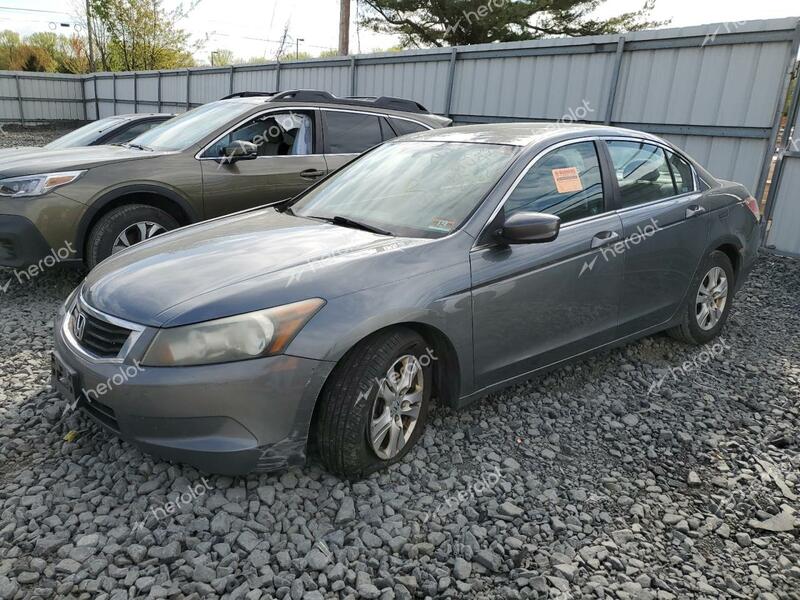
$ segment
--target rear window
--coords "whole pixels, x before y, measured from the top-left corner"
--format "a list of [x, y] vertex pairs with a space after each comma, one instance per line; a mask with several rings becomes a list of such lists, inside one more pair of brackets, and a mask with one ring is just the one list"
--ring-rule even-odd
[[667, 151], [669, 162], [675, 181], [678, 195], [691, 192], [695, 190], [694, 182], [693, 171], [688, 162], [678, 155]]
[[627, 141], [607, 141], [619, 188], [622, 207], [625, 208], [667, 198], [676, 195], [675, 185], [665, 151], [661, 147], [641, 142]]

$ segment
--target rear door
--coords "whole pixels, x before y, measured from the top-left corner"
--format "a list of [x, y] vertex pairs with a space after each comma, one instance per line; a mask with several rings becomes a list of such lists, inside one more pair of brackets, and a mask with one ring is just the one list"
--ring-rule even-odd
[[685, 294], [706, 249], [708, 234], [708, 215], [700, 203], [701, 197], [693, 170], [683, 158], [662, 146], [643, 141], [618, 139], [605, 141], [614, 173], [615, 199], [623, 225], [624, 238], [608, 249], [614, 258], [625, 264], [620, 309], [619, 337], [623, 337], [666, 323], [681, 306]]
[[[297, 195], [327, 173], [327, 167], [320, 145], [317, 111], [312, 109], [296, 110], [287, 109], [268, 111], [250, 119], [219, 138], [207, 147], [200, 156], [203, 176], [203, 190], [206, 219], [261, 205], [274, 203]], [[250, 141], [258, 147], [258, 158], [231, 162], [224, 158], [224, 147], [241, 140]]]
[[568, 144], [553, 150], [533, 164], [511, 192], [502, 208], [506, 218], [520, 211], [544, 212], [561, 216], [562, 229], [554, 241], [544, 243], [505, 245], [484, 241], [471, 252], [475, 372], [477, 389], [482, 388], [560, 361], [610, 342], [615, 338], [623, 270], [622, 261], [604, 259], [603, 250], [623, 235], [620, 217], [608, 209], [613, 189], [604, 180], [595, 141], [583, 141]]

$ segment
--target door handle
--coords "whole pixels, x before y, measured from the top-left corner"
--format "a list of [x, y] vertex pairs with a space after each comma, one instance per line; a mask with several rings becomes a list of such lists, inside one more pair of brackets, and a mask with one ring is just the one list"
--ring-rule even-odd
[[324, 175], [325, 175], [325, 171], [314, 169], [307, 169], [300, 172], [300, 176], [307, 179], [315, 179]]
[[692, 205], [687, 208], [685, 214], [685, 218], [690, 218], [694, 216], [699, 215], [706, 212], [706, 210], [704, 207], [697, 205]]
[[593, 249], [599, 248], [609, 244], [619, 239], [620, 235], [615, 231], [604, 231], [597, 234], [592, 238], [591, 247]]

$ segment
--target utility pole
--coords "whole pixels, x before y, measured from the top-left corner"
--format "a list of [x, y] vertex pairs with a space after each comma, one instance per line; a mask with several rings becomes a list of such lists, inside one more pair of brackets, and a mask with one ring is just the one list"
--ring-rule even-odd
[[339, 54], [346, 57], [349, 53], [349, 37], [350, 15], [350, 4], [351, 0], [341, 0], [340, 9], [339, 40]]
[[90, 0], [86, 0], [86, 12], [87, 26], [88, 46], [89, 64], [89, 68], [90, 72], [94, 72], [94, 57], [92, 37], [92, 28], [91, 19], [90, 4]]
[[299, 60], [299, 44], [301, 41], [305, 41], [304, 38], [296, 38], [296, 60]]

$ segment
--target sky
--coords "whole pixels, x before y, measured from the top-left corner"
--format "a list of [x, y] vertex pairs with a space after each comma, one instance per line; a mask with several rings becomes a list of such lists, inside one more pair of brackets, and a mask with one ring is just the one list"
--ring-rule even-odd
[[[198, 63], [209, 63], [211, 51], [218, 48], [231, 49], [238, 58], [261, 57], [268, 61], [274, 58], [284, 27], [288, 24], [291, 51], [297, 47], [315, 56], [325, 49], [336, 48], [338, 43], [339, 0], [202, 0], [181, 24], [201, 46], [195, 54]], [[741, 0], [657, 0], [653, 20], [671, 20], [670, 26], [682, 26], [795, 16], [800, 16], [800, 2], [796, 0], [761, 0], [757, 2]], [[0, 0], [0, 29], [12, 29], [24, 35], [38, 31], [57, 31], [68, 33], [81, 26], [76, 17], [81, 0]], [[366, 53], [395, 46], [398, 40], [393, 36], [375, 33], [358, 28], [354, 23], [351, 29], [351, 52]], [[596, 11], [598, 16], [605, 17], [640, 8], [645, 0], [608, 0]], [[180, 0], [163, 0], [166, 7], [178, 6]], [[353, 22], [355, 22], [356, 2], [352, 3]]]

